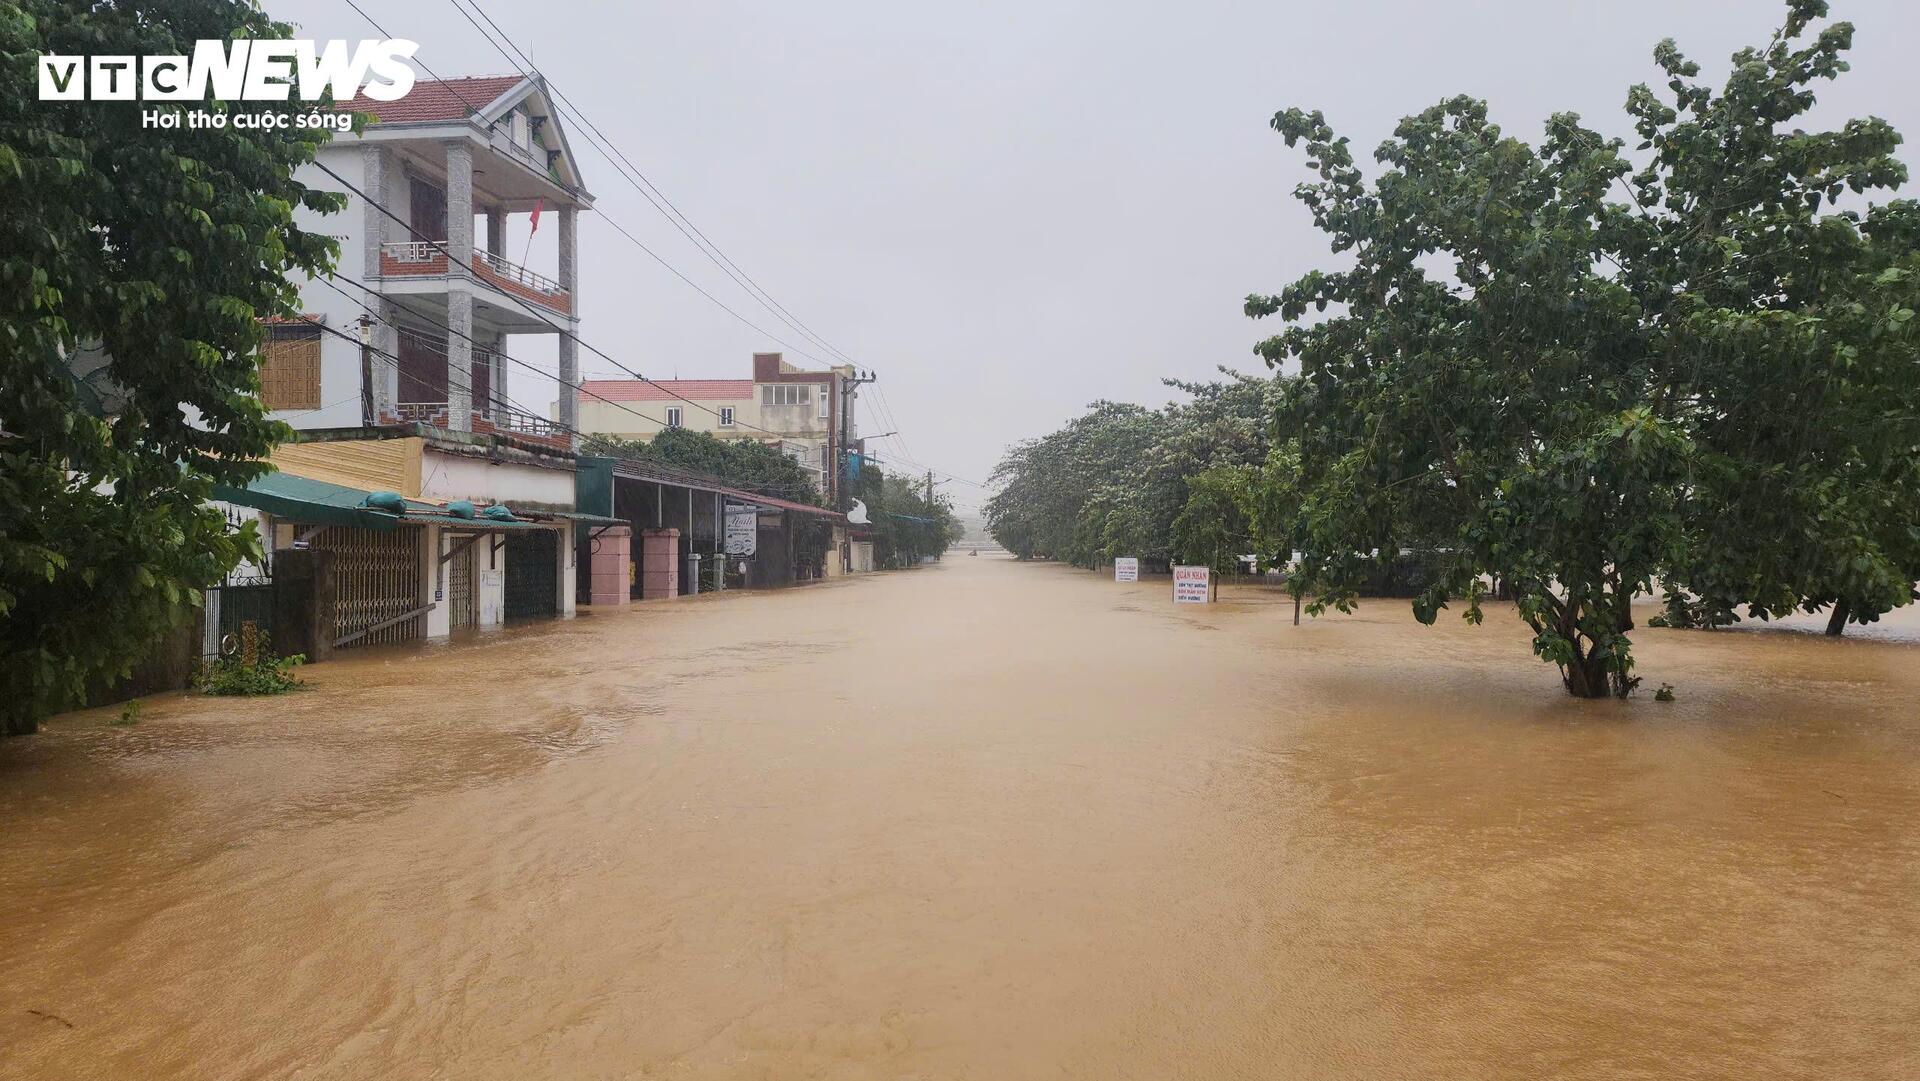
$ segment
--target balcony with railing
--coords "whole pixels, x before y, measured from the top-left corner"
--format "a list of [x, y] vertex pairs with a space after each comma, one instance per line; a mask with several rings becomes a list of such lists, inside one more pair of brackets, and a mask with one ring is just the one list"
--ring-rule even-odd
[[[488, 406], [473, 408], [470, 413], [469, 430], [477, 434], [493, 434], [506, 436], [563, 450], [571, 450], [570, 434], [551, 421], [496, 402]], [[433, 402], [406, 402], [395, 404], [393, 414], [388, 420], [393, 423], [416, 423], [444, 429], [450, 428], [448, 401]]]
[[[502, 292], [541, 306], [562, 315], [571, 315], [573, 307], [570, 292], [556, 281], [493, 253], [475, 249], [471, 265], [474, 275]], [[401, 241], [382, 243], [380, 250], [380, 274], [384, 279], [443, 278], [448, 276], [450, 263], [443, 241]]]

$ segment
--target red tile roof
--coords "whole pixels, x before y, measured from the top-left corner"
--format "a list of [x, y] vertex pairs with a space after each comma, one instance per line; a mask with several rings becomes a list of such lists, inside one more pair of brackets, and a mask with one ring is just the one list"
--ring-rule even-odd
[[686, 399], [699, 400], [746, 399], [752, 397], [755, 385], [752, 379], [671, 379], [646, 382], [635, 380], [588, 380], [583, 383], [582, 394], [589, 398], [616, 401], [650, 401]]
[[524, 79], [524, 75], [465, 77], [446, 80], [417, 80], [409, 94], [395, 101], [378, 101], [360, 95], [334, 104], [336, 110], [367, 114], [389, 123], [461, 120], [476, 111], [484, 109]]

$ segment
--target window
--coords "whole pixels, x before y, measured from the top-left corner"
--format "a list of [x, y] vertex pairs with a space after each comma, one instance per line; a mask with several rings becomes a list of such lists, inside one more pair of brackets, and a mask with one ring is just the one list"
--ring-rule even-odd
[[787, 405], [805, 405], [811, 400], [811, 387], [804, 385], [778, 384], [762, 385], [761, 392], [762, 404], [766, 406]]
[[666, 425], [670, 428], [677, 428], [682, 426], [682, 421], [683, 411], [681, 407], [668, 407], [666, 411]]
[[723, 427], [729, 427], [734, 426], [734, 411], [733, 407], [721, 407], [719, 410], [719, 425]]
[[831, 453], [831, 448], [826, 445], [821, 445], [820, 452], [821, 471], [823, 478], [832, 472]]
[[402, 404], [420, 404], [443, 405], [448, 401], [448, 352], [446, 339], [409, 330], [399, 333], [398, 374], [398, 402]]
[[268, 338], [262, 353], [260, 370], [262, 403], [270, 410], [317, 409], [321, 406], [320, 368], [321, 346], [321, 327], [309, 324], [276, 324], [268, 327]]
[[825, 387], [819, 396], [818, 401], [818, 417], [824, 419], [829, 417], [829, 395]]
[[414, 241], [438, 241], [444, 243], [448, 237], [448, 216], [446, 194], [443, 188], [429, 180], [412, 176], [409, 181], [410, 232]]

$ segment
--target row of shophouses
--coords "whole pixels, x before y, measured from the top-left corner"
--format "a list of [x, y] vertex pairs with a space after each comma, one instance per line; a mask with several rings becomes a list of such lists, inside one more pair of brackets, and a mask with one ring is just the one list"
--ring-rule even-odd
[[[345, 212], [300, 222], [340, 241], [339, 274], [301, 284], [303, 318], [269, 324], [261, 391], [269, 410], [299, 433], [272, 456], [275, 471], [247, 486], [218, 491], [232, 522], [257, 521], [268, 554], [263, 564], [244, 566], [208, 596], [200, 650], [211, 655], [249, 622], [273, 629], [277, 649], [320, 659], [339, 649], [458, 635], [464, 630], [730, 588], [772, 586], [872, 569], [871, 546], [843, 513], [649, 461], [591, 453], [581, 433], [646, 434], [647, 423], [675, 424], [701, 388], [682, 399], [670, 384], [597, 382], [588, 387], [595, 409], [582, 428], [577, 228], [592, 202], [539, 75], [423, 81], [398, 102], [347, 101], [340, 106], [370, 114], [364, 131], [338, 135], [301, 174], [307, 186], [345, 193]], [[818, 474], [822, 491], [837, 497], [843, 458], [860, 450], [851, 405], [859, 382], [851, 368], [803, 373], [774, 354], [758, 354], [752, 386], [729, 390], [758, 405], [750, 436], [729, 404], [716, 434], [771, 441]], [[552, 336], [559, 359], [558, 398], [538, 413], [507, 395], [517, 338]], [[505, 240], [517, 214], [557, 231], [557, 273], [549, 277], [506, 259]]]

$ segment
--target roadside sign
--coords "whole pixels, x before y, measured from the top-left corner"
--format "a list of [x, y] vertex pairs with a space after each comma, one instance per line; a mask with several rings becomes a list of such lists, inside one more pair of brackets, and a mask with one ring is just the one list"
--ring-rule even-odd
[[1174, 566], [1173, 571], [1175, 603], [1208, 603], [1210, 599], [1210, 569], [1205, 566]]
[[754, 556], [757, 551], [757, 537], [759, 513], [757, 507], [729, 504], [726, 508], [724, 542], [725, 553], [730, 556]]
[[1134, 582], [1138, 580], [1138, 557], [1117, 557], [1114, 561], [1114, 581], [1119, 582]]

